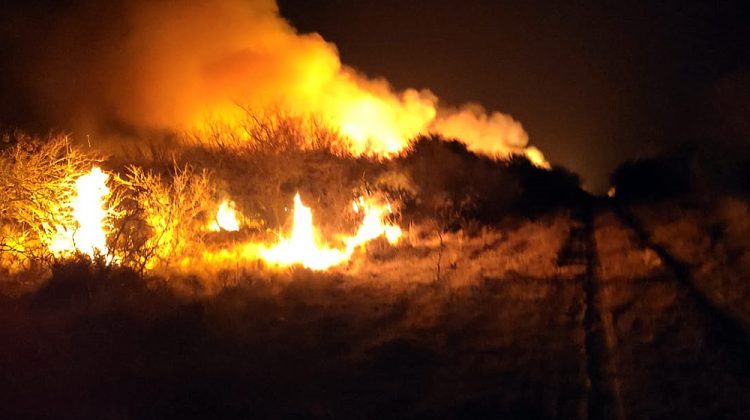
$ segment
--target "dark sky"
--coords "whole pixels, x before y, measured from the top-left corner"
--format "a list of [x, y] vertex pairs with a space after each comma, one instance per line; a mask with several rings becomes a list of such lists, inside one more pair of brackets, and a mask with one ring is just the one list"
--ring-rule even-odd
[[[488, 109], [510, 114], [523, 123], [532, 141], [554, 163], [561, 164], [581, 174], [590, 190], [606, 190], [608, 174], [624, 159], [648, 156], [692, 140], [708, 146], [724, 141], [733, 146], [750, 143], [750, 9], [750, 1], [620, 1], [512, 2], [469, 0], [278, 0], [282, 14], [301, 32], [317, 32], [338, 47], [343, 62], [370, 76], [383, 76], [397, 88], [430, 88], [448, 107], [476, 101]], [[121, 113], [143, 104], [120, 73], [150, 76], [151, 65], [140, 65], [137, 49], [122, 51], [123, 41], [132, 30], [125, 12], [135, 0], [9, 0], [0, 7], [0, 124], [44, 120], [42, 114], [74, 114], [77, 107], [120, 118]], [[152, 0], [172, 15], [186, 1]], [[157, 28], [168, 19], [156, 17], [153, 22]], [[140, 6], [152, 4], [150, 0], [140, 0]]]
[[338, 46], [343, 62], [371, 76], [384, 76], [396, 87], [430, 88], [447, 105], [475, 101], [490, 109], [510, 113], [523, 123], [533, 142], [554, 162], [562, 164], [580, 173], [592, 189], [605, 188], [608, 175], [617, 164], [627, 158], [646, 156], [683, 142], [710, 136], [715, 92], [724, 80], [750, 70], [750, 14], [742, 2], [722, 1], [690, 2], [627, 1], [619, 2], [514, 2], [463, 0], [448, 1], [342, 0], [280, 0], [281, 13], [301, 32], [317, 32]]

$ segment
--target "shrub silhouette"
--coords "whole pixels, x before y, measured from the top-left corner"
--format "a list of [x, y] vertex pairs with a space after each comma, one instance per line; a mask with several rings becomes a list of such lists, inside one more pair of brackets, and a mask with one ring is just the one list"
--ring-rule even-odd
[[693, 185], [692, 178], [693, 178], [689, 160], [679, 156], [660, 156], [653, 158], [629, 161], [619, 166], [611, 176], [611, 185], [615, 188], [618, 199], [629, 201], [664, 199], [688, 193]]
[[495, 160], [469, 152], [463, 143], [434, 137], [419, 137], [408, 155], [396, 161], [396, 165], [409, 174], [419, 190], [420, 198], [411, 203], [413, 211], [428, 217], [436, 212], [437, 208], [448, 202], [456, 204], [469, 203], [461, 206], [465, 217], [472, 218], [485, 223], [495, 222], [508, 215], [535, 216], [553, 211], [561, 206], [573, 205], [587, 195], [580, 189], [578, 176], [568, 171], [558, 168], [547, 170], [536, 167], [523, 156], [513, 156], [504, 160]]

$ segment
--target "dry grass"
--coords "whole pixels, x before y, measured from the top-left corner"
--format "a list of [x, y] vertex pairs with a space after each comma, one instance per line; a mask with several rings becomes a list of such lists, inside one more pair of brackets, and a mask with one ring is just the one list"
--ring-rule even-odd
[[548, 278], [569, 277], [571, 268], [558, 267], [556, 261], [557, 253], [567, 237], [571, 221], [566, 213], [558, 213], [538, 220], [509, 224], [503, 228], [486, 227], [475, 235], [469, 236], [463, 231], [443, 233], [442, 245], [435, 225], [413, 225], [407, 232], [403, 243], [396, 248], [390, 248], [375, 244], [370, 248], [370, 257], [354, 261], [346, 270], [349, 274], [363, 282], [386, 283], [390, 285], [407, 284], [427, 284], [438, 283], [453, 288], [471, 287], [487, 279], [526, 278]]
[[244, 284], [250, 279], [262, 279], [271, 283], [285, 284], [305, 273], [313, 278], [333, 276], [342, 279], [350, 287], [372, 287], [404, 292], [419, 287], [437, 287], [455, 291], [476, 287], [484, 282], [513, 280], [509, 285], [509, 292], [519, 299], [537, 299], [528, 295], [529, 288], [526, 282], [567, 280], [583, 270], [583, 266], [557, 266], [558, 251], [566, 240], [572, 222], [568, 213], [562, 212], [536, 220], [513, 220], [500, 227], [485, 227], [471, 235], [463, 230], [443, 232], [441, 241], [438, 228], [434, 223], [414, 224], [406, 226], [402, 240], [395, 246], [379, 239], [356, 251], [348, 263], [328, 269], [326, 273], [314, 272], [298, 267], [281, 269], [268, 267], [257, 259], [257, 245], [274, 239], [264, 233], [211, 236], [203, 255], [195, 255], [186, 263], [170, 267], [171, 286], [188, 294], [213, 295], [227, 288]]
[[638, 244], [633, 232], [622, 224], [611, 211], [597, 216], [595, 223], [595, 237], [599, 261], [598, 276], [603, 282], [613, 282], [630, 279], [642, 279], [653, 275], [662, 268], [661, 261], [655, 252]]
[[692, 280], [697, 288], [716, 304], [741, 319], [746, 325], [750, 325], [750, 285], [747, 281], [743, 261], [747, 252], [742, 239], [745, 212], [741, 203], [733, 200], [721, 199], [718, 205], [702, 206], [689, 206], [676, 202], [665, 202], [658, 205], [641, 206], [634, 208], [639, 220], [650, 234], [653, 242], [664, 249], [688, 267], [692, 275]]

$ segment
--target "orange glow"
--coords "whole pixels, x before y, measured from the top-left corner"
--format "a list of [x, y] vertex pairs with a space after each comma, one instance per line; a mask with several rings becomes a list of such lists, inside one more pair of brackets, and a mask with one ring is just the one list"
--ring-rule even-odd
[[[78, 16], [85, 25], [76, 24], [75, 16], [65, 16], [60, 24], [51, 25], [50, 45], [66, 48], [51, 55], [43, 54], [30, 69], [43, 82], [28, 91], [38, 91], [42, 100], [52, 98], [49, 120], [60, 121], [79, 116], [83, 128], [108, 127], [110, 121], [118, 121], [140, 133], [156, 129], [187, 134], [184, 141], [201, 141], [211, 144], [217, 131], [226, 131], [233, 142], [253, 141], [246, 129], [253, 116], [280, 110], [289, 115], [318, 119], [342, 137], [334, 139], [338, 150], [353, 154], [386, 158], [407, 151], [415, 136], [434, 134], [463, 142], [473, 152], [497, 158], [526, 154], [529, 138], [521, 123], [505, 113], [484, 109], [474, 104], [451, 106], [443, 102], [425, 86], [397, 90], [382, 78], [363, 74], [342, 62], [337, 47], [317, 33], [301, 33], [282, 17], [275, 0], [158, 1], [129, 0], [104, 9], [108, 13], [117, 12], [117, 22], [89, 22], [89, 17], [97, 14]], [[81, 89], [59, 89], [70, 84], [71, 74], [66, 60], [55, 60], [56, 56], [79, 57], [82, 61], [76, 68]], [[108, 42], [99, 42], [92, 52], [85, 44], [64, 41], [93, 35]], [[529, 152], [535, 165], [544, 162], [540, 152]], [[76, 110], [54, 104], [76, 103]], [[122, 35], [124, 22], [127, 28], [127, 37]], [[55, 28], [64, 29], [57, 35]]]
[[393, 244], [397, 243], [401, 235], [401, 231], [400, 227], [384, 222], [385, 218], [391, 213], [390, 205], [378, 206], [371, 202], [366, 202], [363, 197], [353, 203], [353, 210], [357, 213], [364, 213], [364, 218], [355, 236], [348, 238], [346, 242], [348, 252], [352, 252], [356, 247], [364, 244], [381, 236], [385, 236], [389, 243]]
[[234, 202], [229, 200], [224, 200], [220, 205], [214, 220], [209, 227], [209, 230], [214, 231], [239, 231], [240, 227], [238, 220], [237, 221], [236, 207]]
[[[278, 109], [294, 116], [316, 118], [341, 135], [339, 147], [354, 156], [392, 157], [408, 150], [415, 136], [434, 133], [464, 142], [471, 151], [497, 158], [526, 153], [529, 138], [521, 124], [510, 116], [499, 112], [488, 112], [476, 105], [469, 104], [456, 108], [445, 107], [427, 88], [396, 90], [384, 79], [365, 76], [342, 62], [336, 47], [317, 34], [300, 34], [280, 17], [273, 1], [252, 2], [226, 0], [219, 2], [190, 2], [180, 7], [164, 7], [146, 1], [133, 9], [136, 16], [160, 16], [158, 27], [136, 18], [133, 31], [137, 34], [139, 59], [137, 83], [114, 100], [121, 103], [123, 115], [150, 125], [165, 125], [196, 133], [198, 137], [210, 138], [218, 127], [230, 131], [236, 141], [252, 141], [247, 131], [248, 111], [263, 114]], [[538, 165], [545, 160], [537, 149], [531, 161]], [[195, 31], [195, 27], [213, 27], [211, 33]]]
[[56, 226], [57, 234], [49, 246], [50, 252], [57, 256], [63, 256], [73, 254], [76, 250], [92, 257], [107, 254], [108, 250], [106, 243], [105, 220], [107, 216], [106, 199], [110, 191], [106, 184], [109, 176], [95, 165], [89, 173], [80, 177], [76, 182], [76, 196], [70, 204], [72, 211], [75, 226]]
[[350, 259], [356, 248], [381, 236], [385, 236], [389, 243], [396, 244], [401, 235], [401, 230], [398, 226], [385, 222], [385, 218], [391, 213], [390, 206], [381, 206], [366, 202], [362, 197], [353, 204], [354, 211], [363, 214], [363, 219], [355, 235], [350, 237], [344, 237], [343, 242], [345, 246], [341, 249], [332, 247], [321, 240], [320, 235], [315, 227], [311, 209], [302, 203], [300, 196], [296, 194], [294, 200], [293, 228], [290, 236], [286, 238], [282, 237], [279, 243], [270, 248], [260, 247], [260, 258], [271, 265], [282, 266], [289, 266], [297, 264], [313, 270], [323, 270], [343, 263]]
[[525, 155], [533, 165], [545, 169], [551, 169], [551, 166], [542, 153], [538, 148], [532, 146], [525, 149]]
[[329, 247], [318, 239], [319, 234], [315, 228], [311, 209], [302, 203], [299, 194], [296, 194], [294, 200], [294, 215], [292, 232], [288, 238], [282, 238], [279, 243], [271, 248], [261, 250], [260, 255], [262, 259], [269, 263], [284, 266], [299, 264], [307, 268], [315, 270], [322, 270], [341, 263], [348, 259], [348, 253]]

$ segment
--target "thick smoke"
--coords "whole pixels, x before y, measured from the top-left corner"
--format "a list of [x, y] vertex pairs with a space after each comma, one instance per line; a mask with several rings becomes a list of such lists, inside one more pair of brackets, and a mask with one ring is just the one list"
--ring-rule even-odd
[[[279, 105], [292, 113], [318, 115], [353, 140], [352, 153], [390, 154], [403, 150], [414, 135], [432, 132], [464, 141], [472, 151], [497, 156], [526, 152], [528, 137], [521, 124], [509, 116], [495, 112], [488, 114], [478, 106], [466, 106], [455, 109], [438, 107], [438, 99], [427, 90], [394, 91], [386, 81], [368, 79], [341, 63], [335, 46], [315, 34], [298, 34], [280, 15], [274, 0], [169, 1], [163, 0], [76, 1], [12, 9], [3, 20], [2, 51], [10, 63], [0, 86], [6, 91], [0, 110], [7, 123], [41, 121], [47, 125], [99, 133], [114, 128], [136, 130], [190, 130], [209, 120], [231, 120], [237, 116], [238, 103], [257, 110]], [[541, 154], [534, 149], [529, 155], [541, 160]]]

